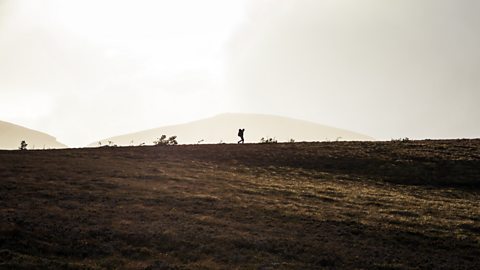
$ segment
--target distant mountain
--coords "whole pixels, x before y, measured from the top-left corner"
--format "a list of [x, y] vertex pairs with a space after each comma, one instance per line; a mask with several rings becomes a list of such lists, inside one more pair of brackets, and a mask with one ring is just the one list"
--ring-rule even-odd
[[[245, 128], [245, 143], [255, 143], [259, 142], [261, 138], [274, 138], [280, 142], [285, 142], [293, 139], [298, 142], [305, 141], [342, 140], [369, 141], [375, 140], [368, 136], [347, 130], [326, 126], [311, 122], [278, 116], [254, 114], [248, 114], [226, 113], [214, 117], [183, 124], [161, 127], [138, 132], [104, 139], [99, 142], [103, 145], [108, 144], [108, 140], [117, 145], [128, 145], [151, 144], [163, 134], [168, 136], [177, 135], [177, 140], [180, 144], [209, 143], [217, 143], [221, 142], [230, 143], [235, 143], [239, 140], [237, 133], [239, 128]], [[88, 146], [99, 146], [98, 141]]]
[[38, 149], [61, 148], [67, 148], [67, 146], [57, 141], [55, 137], [49, 135], [41, 132], [3, 121], [0, 121], [0, 149], [18, 149], [22, 140], [25, 140], [28, 145], [26, 149]]

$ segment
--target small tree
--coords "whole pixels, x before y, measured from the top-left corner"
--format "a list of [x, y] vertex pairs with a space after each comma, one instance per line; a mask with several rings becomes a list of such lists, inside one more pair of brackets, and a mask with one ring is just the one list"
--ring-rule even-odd
[[19, 150], [27, 150], [27, 146], [28, 144], [24, 141], [26, 140], [22, 140], [20, 145]]

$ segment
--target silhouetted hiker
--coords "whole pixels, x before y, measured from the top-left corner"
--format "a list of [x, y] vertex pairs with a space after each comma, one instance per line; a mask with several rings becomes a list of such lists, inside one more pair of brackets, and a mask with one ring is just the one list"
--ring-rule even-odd
[[242, 140], [238, 141], [238, 144], [241, 143], [243, 144], [244, 142], [244, 133], [245, 129], [239, 129], [238, 134], [238, 135], [241, 139]]

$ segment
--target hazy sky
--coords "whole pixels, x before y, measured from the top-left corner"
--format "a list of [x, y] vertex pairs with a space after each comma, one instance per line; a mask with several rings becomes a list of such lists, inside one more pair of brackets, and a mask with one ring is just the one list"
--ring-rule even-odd
[[0, 0], [0, 119], [49, 133], [70, 146], [82, 146], [102, 138], [159, 126], [194, 120], [224, 112], [245, 112], [275, 114], [294, 117], [353, 130], [381, 139], [400, 138], [480, 137], [480, 15], [480, 1], [472, 0], [333, 0], [329, 1], [313, 0], [228, 1], [224, 0], [128, 1]]

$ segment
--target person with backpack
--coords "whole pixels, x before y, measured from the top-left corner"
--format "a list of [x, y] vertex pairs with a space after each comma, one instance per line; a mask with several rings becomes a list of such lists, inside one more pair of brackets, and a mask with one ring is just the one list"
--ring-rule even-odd
[[238, 134], [239, 138], [240, 136], [240, 141], [238, 141], [238, 144], [242, 143], [243, 145], [244, 141], [244, 133], [245, 129], [239, 129]]

